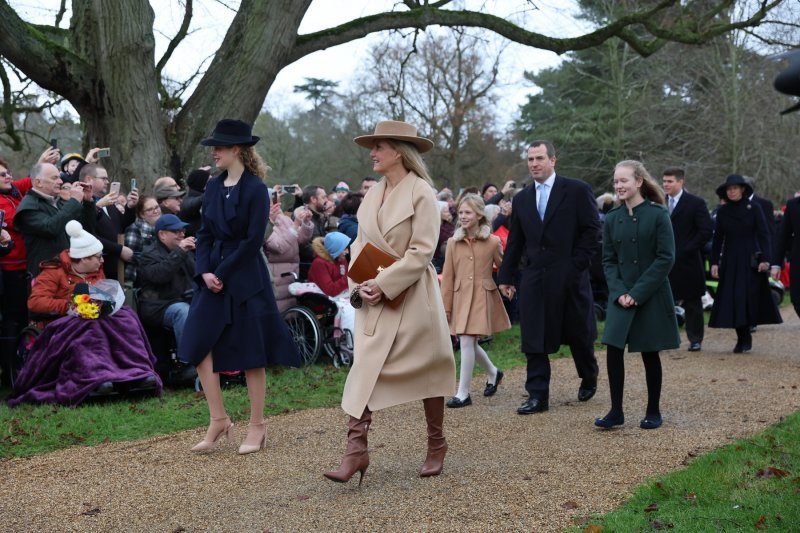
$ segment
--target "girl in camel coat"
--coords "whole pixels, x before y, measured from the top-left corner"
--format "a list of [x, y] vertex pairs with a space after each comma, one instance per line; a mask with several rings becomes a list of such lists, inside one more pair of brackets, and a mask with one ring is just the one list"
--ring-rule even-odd
[[499, 267], [502, 261], [502, 245], [499, 237], [491, 234], [491, 228], [485, 216], [483, 199], [474, 193], [463, 196], [457, 207], [458, 226], [453, 237], [448, 240], [441, 284], [445, 310], [448, 320], [451, 334], [459, 337], [461, 352], [461, 367], [459, 387], [456, 395], [447, 402], [447, 406], [453, 408], [468, 406], [472, 403], [469, 391], [473, 368], [476, 358], [488, 375], [484, 396], [494, 395], [504, 373], [496, 367], [478, 343], [478, 338], [511, 328], [510, 323], [497, 287], [492, 277], [493, 267]]
[[[359, 233], [350, 250], [354, 262], [368, 242], [398, 259], [359, 287], [351, 283], [351, 298], [357, 306], [354, 363], [349, 373], [343, 394], [342, 407], [350, 416], [347, 449], [339, 469], [325, 474], [332, 481], [346, 482], [358, 470], [362, 476], [369, 464], [367, 449], [367, 429], [371, 421], [371, 412], [407, 402], [422, 400], [428, 427], [428, 455], [419, 474], [424, 477], [441, 473], [447, 445], [442, 432], [445, 395], [451, 395], [455, 387], [455, 365], [436, 273], [430, 262], [438, 242], [439, 214], [430, 178], [419, 154], [432, 148], [433, 142], [416, 136], [416, 128], [403, 122], [385, 121], [376, 125], [375, 134], [356, 138], [356, 144], [369, 148], [374, 170], [385, 177], [368, 191], [358, 212]], [[385, 301], [397, 298], [404, 292], [402, 303], [393, 309]]]

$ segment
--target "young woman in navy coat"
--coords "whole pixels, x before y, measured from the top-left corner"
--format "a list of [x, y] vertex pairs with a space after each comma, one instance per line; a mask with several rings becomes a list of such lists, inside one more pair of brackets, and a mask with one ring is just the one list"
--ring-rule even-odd
[[266, 387], [265, 367], [270, 364], [298, 366], [299, 358], [294, 344], [277, 308], [261, 247], [268, 222], [269, 200], [267, 188], [262, 179], [266, 174], [266, 166], [252, 147], [260, 139], [251, 135], [251, 127], [242, 121], [225, 119], [218, 123], [210, 138], [200, 142], [211, 147], [216, 167], [225, 172], [208, 181], [202, 208], [202, 225], [197, 234], [196, 265], [195, 279], [199, 286], [194, 295], [186, 323], [179, 355], [181, 359], [195, 365], [209, 406], [211, 421], [205, 439], [191, 449], [197, 452], [211, 451], [222, 436], [233, 437], [233, 424], [226, 413], [221, 394], [218, 371], [245, 370], [251, 410], [247, 436], [239, 448], [239, 454], [252, 453], [266, 446], [266, 430], [263, 415]]

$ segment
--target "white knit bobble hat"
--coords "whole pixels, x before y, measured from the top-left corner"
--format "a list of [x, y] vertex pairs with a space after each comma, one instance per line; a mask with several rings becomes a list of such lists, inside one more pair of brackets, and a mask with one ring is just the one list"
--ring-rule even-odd
[[103, 245], [98, 239], [89, 233], [83, 230], [82, 226], [78, 221], [70, 220], [66, 225], [66, 231], [70, 238], [69, 256], [74, 259], [80, 259], [94, 255], [102, 251]]

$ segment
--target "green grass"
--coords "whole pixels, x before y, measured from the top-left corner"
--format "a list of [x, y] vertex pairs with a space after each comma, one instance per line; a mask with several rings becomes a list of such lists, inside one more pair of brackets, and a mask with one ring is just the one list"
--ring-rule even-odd
[[797, 411], [779, 423], [754, 437], [736, 442], [696, 459], [686, 468], [655, 479], [637, 488], [631, 498], [621, 507], [603, 516], [595, 518], [571, 531], [620, 531], [631, 532], [673, 529], [677, 531], [706, 532], [753, 530], [788, 531], [800, 531], [800, 415]]
[[[207, 425], [208, 415], [205, 399], [190, 389], [166, 389], [162, 398], [121, 398], [83, 404], [77, 407], [24, 404], [13, 409], [0, 402], [0, 459], [29, 456], [53, 451], [75, 445], [89, 446], [100, 443], [132, 440], [175, 432]], [[347, 372], [319, 362], [313, 366], [300, 369], [269, 369], [267, 378], [268, 388], [265, 414], [272, 415], [301, 409], [335, 406], [339, 404]], [[491, 343], [486, 346], [493, 360], [502, 368], [511, 368], [525, 364], [525, 358], [519, 351], [519, 325], [510, 330], [496, 335]], [[246, 419], [249, 415], [246, 387], [233, 386], [224, 389], [224, 400], [229, 413], [234, 420]], [[569, 354], [567, 349], [553, 357], [560, 357]], [[0, 391], [0, 397], [5, 397], [9, 391]]]

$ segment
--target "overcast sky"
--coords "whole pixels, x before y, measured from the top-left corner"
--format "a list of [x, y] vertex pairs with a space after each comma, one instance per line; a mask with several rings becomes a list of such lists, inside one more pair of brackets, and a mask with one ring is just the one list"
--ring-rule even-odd
[[[282, 70], [270, 90], [264, 106], [276, 116], [285, 115], [294, 106], [308, 107], [302, 95], [293, 94], [293, 87], [304, 82], [305, 77], [324, 78], [340, 82], [340, 88], [345, 89], [353, 73], [364, 60], [369, 45], [382, 37], [375, 35], [309, 55]], [[205, 57], [219, 45], [235, 13], [225, 5], [236, 7], [239, 0], [195, 0], [194, 15], [189, 35], [176, 50], [166, 69], [167, 75], [181, 80], [197, 70]], [[573, 0], [460, 0], [467, 9], [479, 9], [512, 20], [528, 29], [559, 37], [576, 35], [587, 30], [576, 25], [574, 15], [576, 9]], [[553, 53], [513, 44], [486, 32], [495, 49], [507, 45], [502, 58], [500, 79], [502, 86], [501, 106], [498, 110], [499, 123], [511, 122], [527, 95], [536, 89], [523, 81], [523, 71], [534, 71], [558, 64], [560, 57]], [[394, 0], [314, 0], [300, 27], [300, 34], [328, 28], [362, 16], [390, 10], [400, 2]], [[183, 14], [183, 4], [177, 0], [150, 0], [155, 12], [156, 60], [160, 57], [180, 24]], [[11, 4], [26, 21], [53, 24], [60, 0], [11, 0]], [[61, 26], [67, 25], [69, 13]]]

